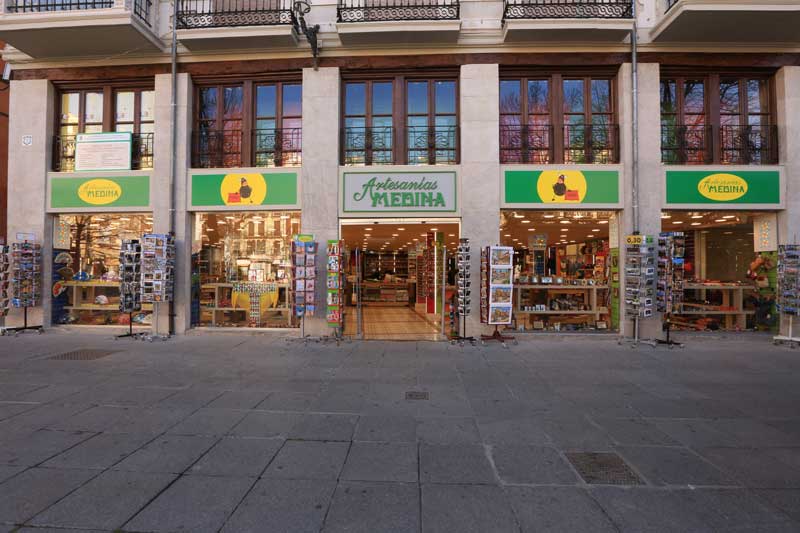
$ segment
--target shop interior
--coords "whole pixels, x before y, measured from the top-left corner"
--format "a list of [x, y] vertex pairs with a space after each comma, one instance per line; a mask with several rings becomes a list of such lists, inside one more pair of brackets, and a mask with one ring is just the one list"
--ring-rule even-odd
[[139, 239], [143, 234], [152, 232], [153, 226], [152, 216], [148, 214], [121, 213], [117, 214], [71, 214], [57, 215], [54, 220], [52, 299], [52, 324], [57, 325], [129, 325], [132, 318], [134, 325], [149, 326], [152, 322], [152, 304], [143, 304], [142, 311], [131, 316], [119, 312], [120, 288], [119, 258], [122, 239]]
[[672, 329], [696, 331], [715, 331], [772, 330], [777, 328], [777, 314], [774, 307], [777, 287], [777, 251], [756, 252], [756, 245], [761, 241], [767, 241], [759, 249], [776, 249], [768, 243], [774, 239], [777, 221], [775, 214], [747, 211], [664, 211], [661, 216], [663, 232], [684, 232], [685, 238], [683, 296], [678, 313], [671, 317]]
[[[347, 267], [345, 335], [355, 336], [358, 331], [358, 305], [359, 293], [361, 300], [361, 330], [364, 339], [401, 340], [437, 340], [441, 331], [441, 305], [447, 313], [455, 290], [455, 263], [453, 259], [460, 233], [460, 221], [451, 219], [433, 220], [381, 219], [377, 220], [355, 220], [342, 222], [341, 233], [348, 255]], [[447, 250], [446, 275], [442, 269], [442, 248]], [[445, 276], [445, 298], [442, 301], [442, 282]]]
[[500, 218], [500, 244], [514, 248], [513, 313], [511, 328], [517, 331], [582, 332], [606, 332], [619, 329], [619, 272], [618, 268], [619, 248], [616, 232], [616, 213], [612, 211], [568, 210], [550, 211], [528, 210], [502, 210]]
[[291, 236], [300, 232], [300, 211], [248, 211], [243, 212], [211, 212], [195, 214], [192, 249], [192, 325], [203, 327], [229, 327], [274, 328], [297, 327], [297, 320], [292, 316], [291, 283]]

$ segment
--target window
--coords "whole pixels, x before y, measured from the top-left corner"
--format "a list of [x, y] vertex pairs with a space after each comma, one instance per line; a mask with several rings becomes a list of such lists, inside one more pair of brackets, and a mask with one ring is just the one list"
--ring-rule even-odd
[[612, 78], [565, 76], [559, 74], [546, 77], [502, 79], [500, 83], [500, 153], [502, 163], [615, 163], [618, 159], [618, 130], [615, 120]]
[[458, 163], [458, 124], [457, 81], [453, 79], [415, 79], [398, 76], [393, 79], [345, 81], [343, 89], [342, 163], [346, 165], [399, 164], [420, 165], [453, 164]]
[[197, 93], [196, 123], [193, 150], [193, 166], [204, 168], [253, 166], [260, 167], [295, 166], [300, 164], [302, 144], [302, 87], [300, 83], [262, 82], [247, 81], [240, 84], [199, 87]]
[[662, 162], [674, 164], [777, 164], [777, 132], [771, 118], [770, 85], [767, 77], [731, 77], [714, 74], [705, 76], [683, 77], [677, 76], [661, 79]]
[[152, 168], [153, 163], [154, 109], [154, 90], [147, 88], [113, 88], [109, 86], [101, 88], [80, 90], [64, 90], [59, 94], [58, 134], [55, 139], [54, 156], [54, 171], [74, 171], [74, 155], [76, 135], [80, 133], [129, 132], [133, 134], [132, 165], [133, 169]]

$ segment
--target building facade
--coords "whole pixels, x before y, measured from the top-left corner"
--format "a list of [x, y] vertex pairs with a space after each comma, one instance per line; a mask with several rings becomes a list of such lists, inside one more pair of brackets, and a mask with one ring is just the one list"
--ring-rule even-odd
[[[441, 246], [453, 252], [459, 237], [470, 238], [472, 273], [481, 271], [477, 247], [500, 243], [518, 249], [515, 328], [529, 330], [632, 330], [625, 316], [625, 235], [685, 231], [692, 242], [686, 271], [695, 285], [679, 322], [688, 329], [789, 328], [763, 316], [776, 287], [768, 264], [778, 243], [795, 243], [800, 213], [800, 6], [797, 0], [706, 2], [693, 0], [506, 0], [379, 0], [251, 1], [177, 0], [177, 76], [171, 74], [172, 3], [155, 0], [70, 1], [60, 4], [7, 0], [0, 18], [0, 38], [7, 42], [3, 56], [13, 67], [9, 142], [8, 235], [32, 234], [44, 244], [43, 304], [30, 315], [46, 324], [120, 324], [120, 318], [107, 312], [113, 301], [102, 289], [114, 282], [115, 248], [126, 234], [176, 232], [174, 331], [231, 326], [294, 326], [292, 262], [285, 263], [293, 234], [313, 234], [318, 242], [342, 238], [350, 249], [377, 256], [375, 302], [420, 300], [390, 285], [394, 276], [411, 278], [427, 234], [441, 234]], [[76, 146], [103, 132], [118, 132], [129, 157], [104, 147], [76, 156]], [[152, 327], [163, 334], [171, 327], [168, 306], [156, 306]], [[642, 322], [642, 336], [660, 336], [661, 322], [658, 313]], [[245, 294], [241, 281], [274, 283], [266, 294]], [[240, 310], [260, 304], [271, 311], [254, 321]], [[473, 290], [471, 328], [478, 328], [480, 294]], [[321, 314], [307, 322], [308, 331], [323, 332], [326, 323]], [[630, 39], [635, 26], [638, 37], [635, 63]], [[60, 252], [70, 253], [69, 264], [54, 261]], [[312, 305], [325, 307], [321, 293]]]

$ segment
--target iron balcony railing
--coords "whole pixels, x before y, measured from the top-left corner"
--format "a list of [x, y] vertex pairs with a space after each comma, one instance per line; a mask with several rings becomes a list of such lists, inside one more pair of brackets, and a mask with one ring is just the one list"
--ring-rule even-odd
[[178, 9], [177, 28], [182, 29], [232, 27], [274, 25], [291, 24], [292, 20], [291, 8], [293, 4], [292, 0], [175, 0], [179, 2]]
[[442, 165], [459, 164], [459, 126], [440, 126], [408, 126], [402, 130], [392, 127], [351, 127], [342, 129], [342, 145], [341, 161], [342, 165], [380, 165], [399, 164]]
[[559, 163], [584, 164], [610, 164], [619, 162], [619, 127], [615, 124], [569, 124], [559, 128], [552, 125], [500, 125], [500, 153], [501, 163], [536, 163], [540, 164]]
[[777, 125], [757, 125], [735, 126], [727, 125], [716, 127], [708, 125], [661, 125], [661, 142], [662, 162], [668, 164], [709, 164], [717, 162], [724, 164], [758, 165], [779, 164]]
[[459, 20], [459, 0], [339, 0], [337, 9], [339, 22], [366, 22], [389, 21], [431, 20]]
[[548, 164], [554, 162], [554, 129], [552, 125], [537, 126], [533, 125], [500, 125], [500, 157], [502, 163], [531, 163]]
[[[76, 136], [59, 136], [54, 136], [53, 151], [53, 171], [58, 172], [71, 172], [75, 170], [75, 156]], [[132, 153], [131, 170], [153, 169], [154, 137], [154, 133], [132, 134]]]
[[[51, 12], [106, 9], [113, 8], [119, 4], [114, 0], [6, 0], [5, 6], [8, 13], [26, 13]], [[152, 0], [134, 0], [132, 8], [134, 14], [149, 26], [151, 22]]]
[[632, 0], [505, 0], [504, 19], [581, 19], [590, 18], [615, 19], [632, 18]]
[[619, 162], [619, 126], [615, 124], [569, 124], [563, 126], [563, 162], [577, 164], [610, 164]]
[[[228, 168], [248, 166], [265, 167], [297, 166], [301, 165], [302, 142], [302, 128], [286, 128], [282, 129], [254, 129], [247, 136], [242, 130], [198, 131], [193, 133], [192, 146], [192, 168]], [[249, 140], [250, 147], [244, 145], [245, 138]]]

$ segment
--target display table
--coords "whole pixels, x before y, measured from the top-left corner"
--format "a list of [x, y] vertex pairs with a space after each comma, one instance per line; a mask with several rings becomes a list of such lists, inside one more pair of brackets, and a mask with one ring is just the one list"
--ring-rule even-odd
[[[234, 307], [232, 303], [233, 283], [203, 283], [201, 287], [200, 302], [201, 322], [215, 327], [224, 326], [226, 316], [236, 317], [238, 322], [246, 322], [251, 309], [243, 307]], [[276, 283], [278, 290], [278, 299], [275, 307], [267, 308], [262, 311], [286, 314], [285, 325], [289, 326], [293, 324], [292, 310], [290, 299], [290, 284], [284, 282]]]
[[[757, 290], [754, 285], [739, 285], [719, 283], [684, 283], [683, 288], [684, 293], [695, 291], [699, 291], [699, 299], [706, 301], [706, 291], [721, 291], [721, 305], [715, 305], [686, 302], [686, 294], [684, 294], [684, 301], [681, 305], [680, 310], [676, 315], [689, 317], [706, 316], [719, 316], [724, 317], [724, 327], [729, 330], [746, 328], [746, 316], [755, 314], [755, 310], [744, 310], [744, 291], [750, 291]], [[691, 325], [678, 322], [678, 325], [687, 326]]]
[[[64, 306], [64, 310], [75, 311], [102, 311], [119, 312], [119, 291], [120, 285], [119, 281], [90, 280], [88, 281], [68, 281], [63, 284], [68, 288], [70, 305]], [[96, 296], [103, 294], [109, 299], [110, 304], [99, 304], [95, 303]], [[152, 311], [152, 304], [142, 304], [142, 311]]]
[[[515, 313], [519, 316], [528, 316], [530, 323], [532, 317], [536, 316], [549, 317], [565, 317], [559, 322], [572, 323], [585, 323], [590, 320], [592, 325], [601, 320], [601, 316], [609, 314], [608, 308], [602, 302], [598, 295], [598, 291], [605, 291], [609, 289], [608, 285], [564, 285], [542, 284], [518, 284], [514, 286], [515, 293]], [[551, 309], [551, 303], [555, 298], [567, 296], [570, 302], [579, 301], [585, 309]], [[537, 305], [546, 305], [546, 310], [535, 310], [525, 309]]]

